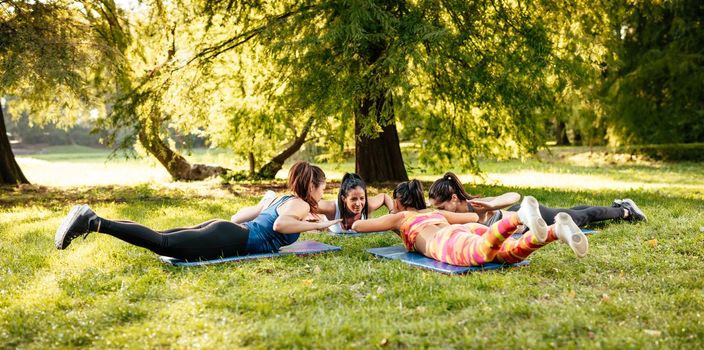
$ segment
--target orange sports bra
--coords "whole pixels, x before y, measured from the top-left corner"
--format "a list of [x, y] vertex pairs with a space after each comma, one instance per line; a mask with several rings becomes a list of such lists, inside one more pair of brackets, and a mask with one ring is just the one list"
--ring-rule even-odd
[[426, 225], [431, 224], [442, 223], [449, 224], [446, 218], [436, 211], [423, 213], [405, 211], [403, 212], [404, 218], [400, 228], [402, 238], [405, 246], [408, 251], [415, 251], [415, 242], [419, 233]]

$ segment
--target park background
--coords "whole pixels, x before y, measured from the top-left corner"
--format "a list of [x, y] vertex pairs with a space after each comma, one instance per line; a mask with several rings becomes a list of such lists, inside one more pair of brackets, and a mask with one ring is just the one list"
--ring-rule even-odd
[[[0, 1], [0, 172], [0, 348], [352, 348], [701, 348], [704, 343], [704, 176], [704, 30], [704, 5], [698, 1], [275, 1], [10, 1]], [[565, 245], [554, 244], [533, 255], [529, 267], [452, 278], [373, 258], [364, 249], [401, 243], [393, 233], [355, 238], [340, 238], [313, 232], [302, 237], [343, 247], [342, 252], [303, 258], [291, 257], [193, 269], [162, 266], [153, 253], [94, 233], [60, 253], [53, 247], [53, 233], [72, 205], [86, 203], [106, 217], [131, 219], [158, 229], [190, 225], [212, 218], [226, 219], [240, 208], [254, 204], [267, 188], [283, 193], [288, 166], [300, 158], [323, 166], [330, 182], [324, 198], [333, 199], [343, 173], [355, 170], [371, 183], [370, 193], [390, 192], [398, 181], [418, 177], [426, 186], [449, 169], [459, 174], [469, 192], [489, 196], [511, 191], [532, 195], [547, 206], [608, 205], [616, 198], [633, 198], [648, 215], [648, 222], [596, 224], [587, 258], [577, 260]]]

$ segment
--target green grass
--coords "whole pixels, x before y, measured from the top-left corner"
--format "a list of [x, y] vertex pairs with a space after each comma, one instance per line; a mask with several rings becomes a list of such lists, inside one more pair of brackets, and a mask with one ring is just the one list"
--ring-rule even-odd
[[[393, 234], [354, 238], [340, 238], [318, 233], [304, 233], [303, 238], [341, 246], [343, 251], [307, 257], [289, 257], [196, 268], [179, 268], [162, 265], [151, 252], [100, 234], [90, 234], [86, 240], [78, 239], [66, 251], [55, 251], [52, 234], [72, 204], [87, 202], [104, 217], [132, 219], [158, 229], [189, 225], [213, 218], [227, 218], [239, 208], [256, 202], [259, 197], [236, 186], [239, 197], [216, 183], [165, 186], [155, 184], [72, 187], [8, 187], [0, 189], [0, 348], [74, 348], [377, 348], [400, 349], [427, 348], [566, 348], [691, 349], [704, 347], [704, 197], [700, 178], [689, 179], [690, 175], [704, 173], [704, 165], [695, 163], [610, 166], [592, 173], [581, 173], [578, 165], [530, 161], [489, 165], [489, 172], [498, 176], [517, 171], [530, 171], [558, 178], [577, 175], [593, 178], [636, 174], [624, 182], [637, 184], [625, 190], [619, 188], [588, 190], [580, 182], [565, 188], [477, 185], [471, 189], [489, 196], [509, 189], [531, 194], [549, 206], [566, 206], [584, 203], [608, 205], [614, 198], [632, 197], [650, 217], [649, 223], [609, 223], [596, 226], [602, 232], [590, 237], [590, 253], [578, 261], [564, 244], [553, 244], [532, 255], [529, 267], [459, 276], [447, 276], [372, 257], [364, 249], [401, 243]], [[665, 187], [643, 187], [650, 177]], [[333, 198], [336, 188], [329, 188], [325, 196]], [[429, 180], [438, 174], [425, 174]]]

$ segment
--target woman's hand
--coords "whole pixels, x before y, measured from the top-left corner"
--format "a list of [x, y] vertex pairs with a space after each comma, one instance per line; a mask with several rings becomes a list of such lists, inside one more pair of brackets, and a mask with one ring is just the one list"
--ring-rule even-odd
[[341, 222], [343, 220], [341, 219], [334, 219], [336, 220], [331, 220], [329, 221], [325, 220], [317, 222], [316, 221], [317, 230], [322, 230]]

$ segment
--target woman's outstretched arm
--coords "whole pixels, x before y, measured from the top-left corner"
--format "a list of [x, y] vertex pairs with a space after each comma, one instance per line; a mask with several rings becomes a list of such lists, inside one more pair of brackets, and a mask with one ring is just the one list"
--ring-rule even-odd
[[390, 196], [385, 193], [382, 193], [368, 199], [369, 213], [374, 212], [382, 206], [386, 206], [391, 214], [394, 212], [394, 203]]
[[404, 215], [400, 213], [395, 213], [393, 214], [388, 214], [381, 217], [372, 219], [362, 220], [355, 221], [352, 225], [352, 230], [358, 232], [376, 232], [392, 230], [396, 230], [400, 228], [400, 225], [403, 219]]
[[335, 218], [336, 212], [336, 202], [332, 200], [322, 200], [318, 202], [318, 207], [317, 212], [318, 214], [322, 214], [329, 220], [331, 220]]
[[504, 208], [514, 204], [519, 201], [521, 197], [519, 193], [513, 192], [508, 192], [496, 197], [486, 197], [479, 199], [474, 199], [470, 200], [470, 203], [478, 213], [482, 213], [495, 210]]
[[235, 223], [242, 223], [250, 221], [254, 219], [276, 199], [276, 194], [272, 191], [267, 191], [258, 204], [254, 206], [246, 207], [242, 208], [235, 214], [231, 217], [231, 221]]
[[279, 216], [273, 224], [273, 229], [280, 233], [287, 234], [298, 233], [307, 231], [324, 229], [341, 221], [341, 219], [326, 221], [313, 222], [305, 221], [310, 213], [310, 205], [299, 198], [295, 198], [281, 205], [278, 209]]

